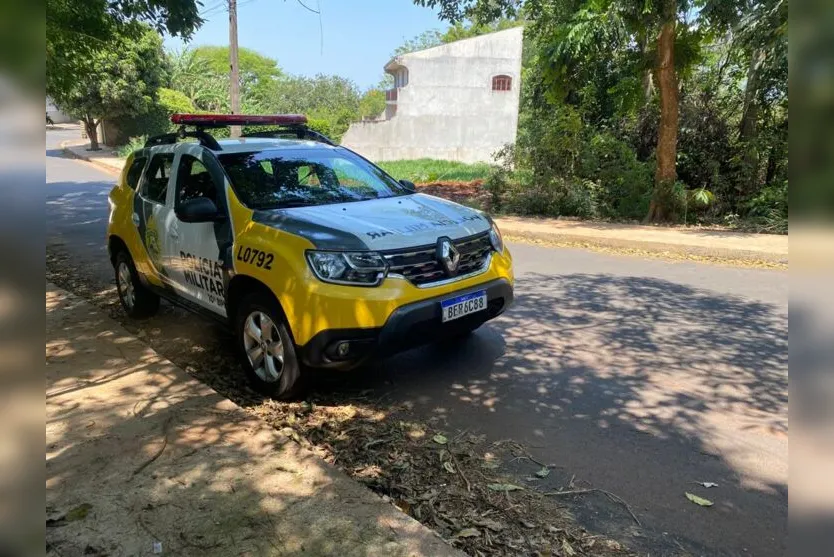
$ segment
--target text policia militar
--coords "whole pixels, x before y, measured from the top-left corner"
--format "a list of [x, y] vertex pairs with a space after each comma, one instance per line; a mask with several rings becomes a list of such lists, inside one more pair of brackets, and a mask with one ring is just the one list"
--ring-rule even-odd
[[222, 266], [221, 262], [180, 251], [180, 255], [184, 277], [187, 283], [205, 292], [210, 303], [217, 305], [225, 305]]

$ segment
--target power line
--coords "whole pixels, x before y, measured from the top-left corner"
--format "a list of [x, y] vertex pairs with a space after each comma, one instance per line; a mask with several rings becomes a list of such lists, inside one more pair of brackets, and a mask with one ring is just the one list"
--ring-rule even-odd
[[319, 6], [319, 10], [315, 10], [306, 5], [301, 1], [303, 0], [297, 0], [298, 3], [303, 7], [309, 11], [313, 13], [321, 15], [320, 14], [320, 4]]

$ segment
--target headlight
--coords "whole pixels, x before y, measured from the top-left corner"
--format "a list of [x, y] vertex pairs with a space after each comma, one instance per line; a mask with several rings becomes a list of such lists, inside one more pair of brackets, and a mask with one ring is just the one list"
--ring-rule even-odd
[[496, 224], [493, 221], [491, 224], [491, 228], [489, 232], [489, 237], [493, 248], [499, 253], [503, 253], [504, 248], [503, 239], [499, 230]]
[[360, 286], [376, 286], [380, 284], [387, 273], [388, 267], [386, 260], [379, 254], [375, 252], [337, 252], [315, 251], [307, 251], [307, 259], [310, 267], [319, 280], [330, 283]]

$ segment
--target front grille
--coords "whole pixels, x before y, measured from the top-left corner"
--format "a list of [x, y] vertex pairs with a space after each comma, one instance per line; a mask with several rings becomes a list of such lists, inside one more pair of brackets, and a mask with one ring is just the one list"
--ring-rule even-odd
[[492, 248], [488, 233], [478, 235], [452, 241], [461, 256], [457, 271], [454, 276], [449, 276], [436, 256], [436, 244], [406, 249], [382, 252], [389, 264], [389, 274], [396, 274], [401, 275], [417, 286], [429, 285], [433, 283], [452, 278], [472, 274], [486, 269], [486, 264], [491, 253]]

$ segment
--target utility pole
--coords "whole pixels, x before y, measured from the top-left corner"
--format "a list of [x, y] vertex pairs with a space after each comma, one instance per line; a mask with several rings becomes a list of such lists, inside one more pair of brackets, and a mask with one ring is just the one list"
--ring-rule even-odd
[[[239, 66], [238, 53], [237, 11], [237, 0], [228, 0], [229, 22], [229, 37], [230, 69], [230, 96], [231, 112], [234, 114], [240, 114]], [[231, 137], [239, 137], [241, 134], [241, 126], [232, 126], [230, 130]]]

